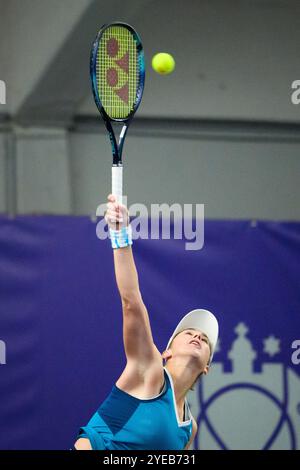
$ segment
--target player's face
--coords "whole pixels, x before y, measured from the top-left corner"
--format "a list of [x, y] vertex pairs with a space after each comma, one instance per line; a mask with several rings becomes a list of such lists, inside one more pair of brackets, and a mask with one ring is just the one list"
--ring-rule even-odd
[[207, 365], [209, 361], [210, 355], [210, 347], [208, 337], [204, 333], [199, 330], [192, 329], [188, 329], [178, 334], [174, 339], [171, 346], [172, 351], [174, 356], [175, 353], [194, 355], [192, 356], [200, 358], [203, 365]]

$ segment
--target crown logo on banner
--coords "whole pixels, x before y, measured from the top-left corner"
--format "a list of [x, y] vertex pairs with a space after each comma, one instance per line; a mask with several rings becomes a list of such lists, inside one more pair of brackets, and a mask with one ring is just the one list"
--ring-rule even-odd
[[188, 399], [192, 413], [198, 424], [198, 431], [193, 445], [195, 449], [300, 449], [300, 377], [293, 368], [277, 360], [276, 356], [280, 353], [280, 340], [271, 335], [263, 341], [264, 347], [263, 352], [270, 356], [271, 362], [261, 364], [261, 369], [258, 373], [254, 369], [254, 361], [259, 361], [259, 355], [248, 337], [249, 330], [244, 323], [239, 323], [235, 329], [236, 337], [227, 356], [231, 362], [232, 368], [231, 372], [224, 371], [224, 364], [215, 360], [210, 374], [198, 383], [198, 387], [190, 393]]

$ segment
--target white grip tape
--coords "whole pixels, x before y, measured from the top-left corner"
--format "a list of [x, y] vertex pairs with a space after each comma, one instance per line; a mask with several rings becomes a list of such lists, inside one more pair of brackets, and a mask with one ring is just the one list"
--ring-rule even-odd
[[117, 202], [122, 205], [123, 185], [123, 167], [121, 166], [113, 166], [112, 169], [112, 194], [116, 196]]

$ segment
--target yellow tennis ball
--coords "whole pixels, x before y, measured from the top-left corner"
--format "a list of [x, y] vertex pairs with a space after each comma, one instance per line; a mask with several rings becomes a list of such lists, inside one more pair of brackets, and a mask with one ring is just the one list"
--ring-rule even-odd
[[165, 75], [170, 73], [174, 70], [175, 66], [175, 61], [171, 54], [165, 53], [158, 53], [152, 57], [152, 66], [155, 71], [160, 74]]

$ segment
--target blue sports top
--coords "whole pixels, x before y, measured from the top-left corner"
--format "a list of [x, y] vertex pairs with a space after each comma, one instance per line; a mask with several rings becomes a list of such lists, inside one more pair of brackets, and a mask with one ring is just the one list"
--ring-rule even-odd
[[184, 449], [192, 433], [192, 417], [186, 398], [185, 402], [185, 417], [188, 421], [180, 422], [178, 417], [173, 382], [170, 373], [164, 368], [165, 381], [163, 390], [155, 397], [148, 399], [139, 399], [123, 391], [114, 384], [111, 392], [85, 427], [81, 427], [78, 438], [86, 437], [90, 440], [93, 450], [180, 450]]

